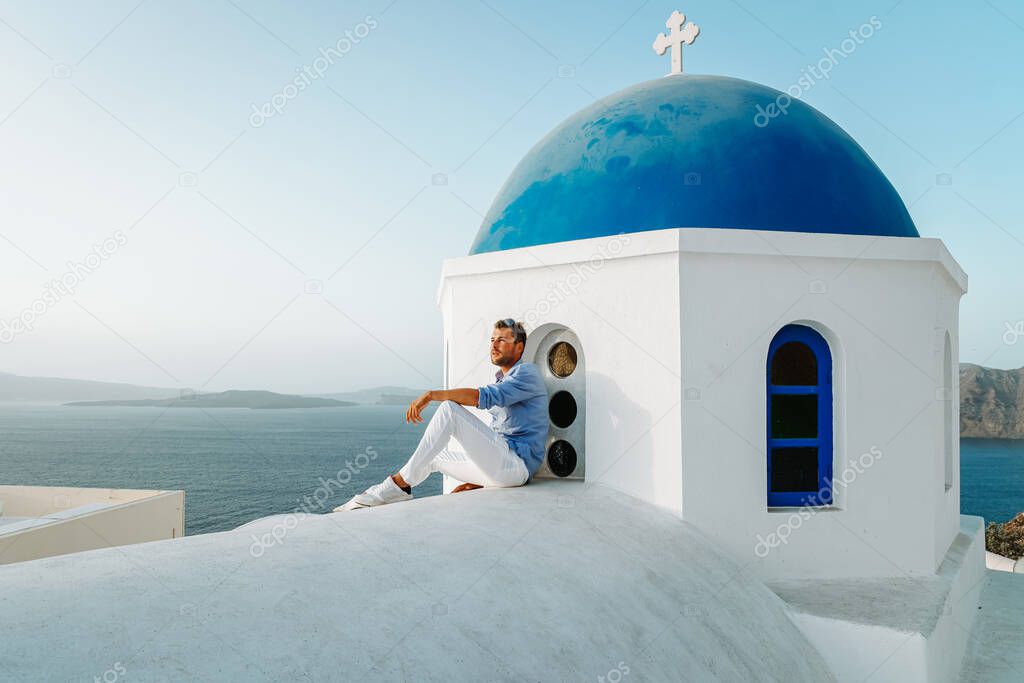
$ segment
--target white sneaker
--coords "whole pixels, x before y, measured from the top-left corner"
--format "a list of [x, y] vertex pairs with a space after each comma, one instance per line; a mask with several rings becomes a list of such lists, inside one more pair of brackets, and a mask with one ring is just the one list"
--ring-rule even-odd
[[372, 486], [362, 493], [356, 495], [343, 505], [334, 509], [334, 511], [352, 510], [383, 505], [396, 502], [411, 500], [414, 495], [407, 493], [395, 483], [392, 477], [388, 476], [379, 484]]

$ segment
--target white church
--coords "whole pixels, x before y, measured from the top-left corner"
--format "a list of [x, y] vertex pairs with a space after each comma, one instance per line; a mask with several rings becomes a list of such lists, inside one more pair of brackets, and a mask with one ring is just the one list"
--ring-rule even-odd
[[[525, 155], [495, 199], [467, 256], [445, 260], [437, 297], [443, 319], [446, 386], [485, 385], [494, 374], [484, 352], [493, 319], [513, 314], [528, 324], [526, 358], [543, 371], [550, 394], [551, 423], [545, 463], [528, 486], [425, 498], [362, 513], [307, 516], [258, 559], [249, 555], [250, 538], [280, 526], [281, 516], [259, 520], [234, 531], [48, 559], [3, 568], [3, 611], [16, 617], [17, 635], [5, 628], [0, 663], [29, 678], [28, 660], [58, 667], [117, 651], [136, 680], [310, 680], [895, 681], [1021, 680], [1024, 585], [1018, 576], [985, 570], [983, 519], [960, 515], [958, 383], [958, 311], [968, 278], [940, 240], [921, 237], [896, 190], [862, 148], [826, 116], [796, 98], [775, 118], [755, 118], [788, 95], [742, 79], [682, 74], [682, 48], [697, 38], [697, 27], [675, 12], [654, 51], [672, 51], [672, 73], [604, 97], [561, 123]], [[43, 579], [69, 582], [42, 595]]]

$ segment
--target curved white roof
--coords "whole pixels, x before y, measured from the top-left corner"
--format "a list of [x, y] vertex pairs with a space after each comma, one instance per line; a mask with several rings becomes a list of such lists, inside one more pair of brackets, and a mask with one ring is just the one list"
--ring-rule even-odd
[[691, 526], [654, 507], [598, 485], [553, 480], [507, 490], [492, 489], [412, 501], [381, 508], [297, 519], [281, 516], [260, 520], [233, 531], [0, 566], [0, 662], [10, 679], [34, 680], [42, 670], [52, 679], [91, 678], [122, 666], [130, 680], [286, 680], [395, 680], [620, 680], [834, 680], [833, 675], [787, 616], [784, 603]]

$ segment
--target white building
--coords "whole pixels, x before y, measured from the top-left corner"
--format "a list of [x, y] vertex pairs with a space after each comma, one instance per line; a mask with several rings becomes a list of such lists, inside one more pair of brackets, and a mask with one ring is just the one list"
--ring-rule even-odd
[[[438, 298], [444, 319], [447, 384], [458, 387], [487, 379], [480, 347], [497, 317], [519, 313], [533, 329], [527, 356], [545, 370], [552, 394], [569, 403], [575, 421], [553, 426], [549, 443], [567, 440], [576, 450], [576, 468], [558, 464], [543, 471], [605, 484], [672, 512], [715, 538], [738, 557], [748, 556], [762, 537], [755, 566], [764, 578], [933, 575], [960, 531], [957, 395], [958, 309], [968, 279], [939, 240], [920, 238], [891, 185], [858, 145], [809, 105], [793, 101], [787, 117], [760, 128], [753, 123], [757, 107], [776, 98], [776, 91], [737, 79], [679, 75], [645, 83], [608, 97], [566, 121], [531, 151], [513, 174], [485, 220], [472, 255], [446, 261]], [[578, 359], [579, 369], [563, 379], [550, 369], [548, 352], [567, 338]], [[786, 543], [772, 544], [771, 533], [803, 505], [804, 512]], [[850, 542], [853, 529], [876, 549]], [[801, 194], [813, 197], [795, 207], [787, 204]], [[572, 187], [573, 200], [563, 202], [563, 187]], [[765, 179], [764, 160], [772, 160], [771, 179]]]
[[[968, 279], [940, 240], [921, 238], [892, 185], [861, 148], [829, 119], [799, 100], [776, 118], [758, 116], [784, 95], [763, 86], [725, 77], [673, 75], [610, 95], [565, 121], [531, 150], [509, 178], [484, 221], [470, 255], [445, 262], [438, 298], [444, 319], [446, 380], [450, 387], [482, 384], [488, 379], [481, 349], [494, 319], [519, 314], [532, 330], [526, 357], [543, 369], [552, 395], [548, 457], [539, 477], [578, 479], [611, 488], [663, 509], [699, 530], [786, 600], [798, 624], [841, 680], [864, 680], [880, 665], [862, 652], [883, 643], [895, 652], [880, 680], [955, 680], [978, 607], [985, 568], [982, 520], [959, 515], [958, 310]], [[572, 373], [554, 367], [568, 355], [579, 364]]]

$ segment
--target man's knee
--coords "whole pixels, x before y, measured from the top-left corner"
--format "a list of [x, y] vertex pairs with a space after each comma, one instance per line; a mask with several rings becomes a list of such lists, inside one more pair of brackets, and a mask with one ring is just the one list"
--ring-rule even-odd
[[445, 400], [440, 403], [436, 414], [441, 413], [446, 413], [450, 414], [453, 413], [458, 405], [457, 403], [451, 400]]
[[451, 423], [455, 421], [456, 402], [446, 400], [440, 402], [436, 410], [430, 419], [430, 423], [439, 422]]

